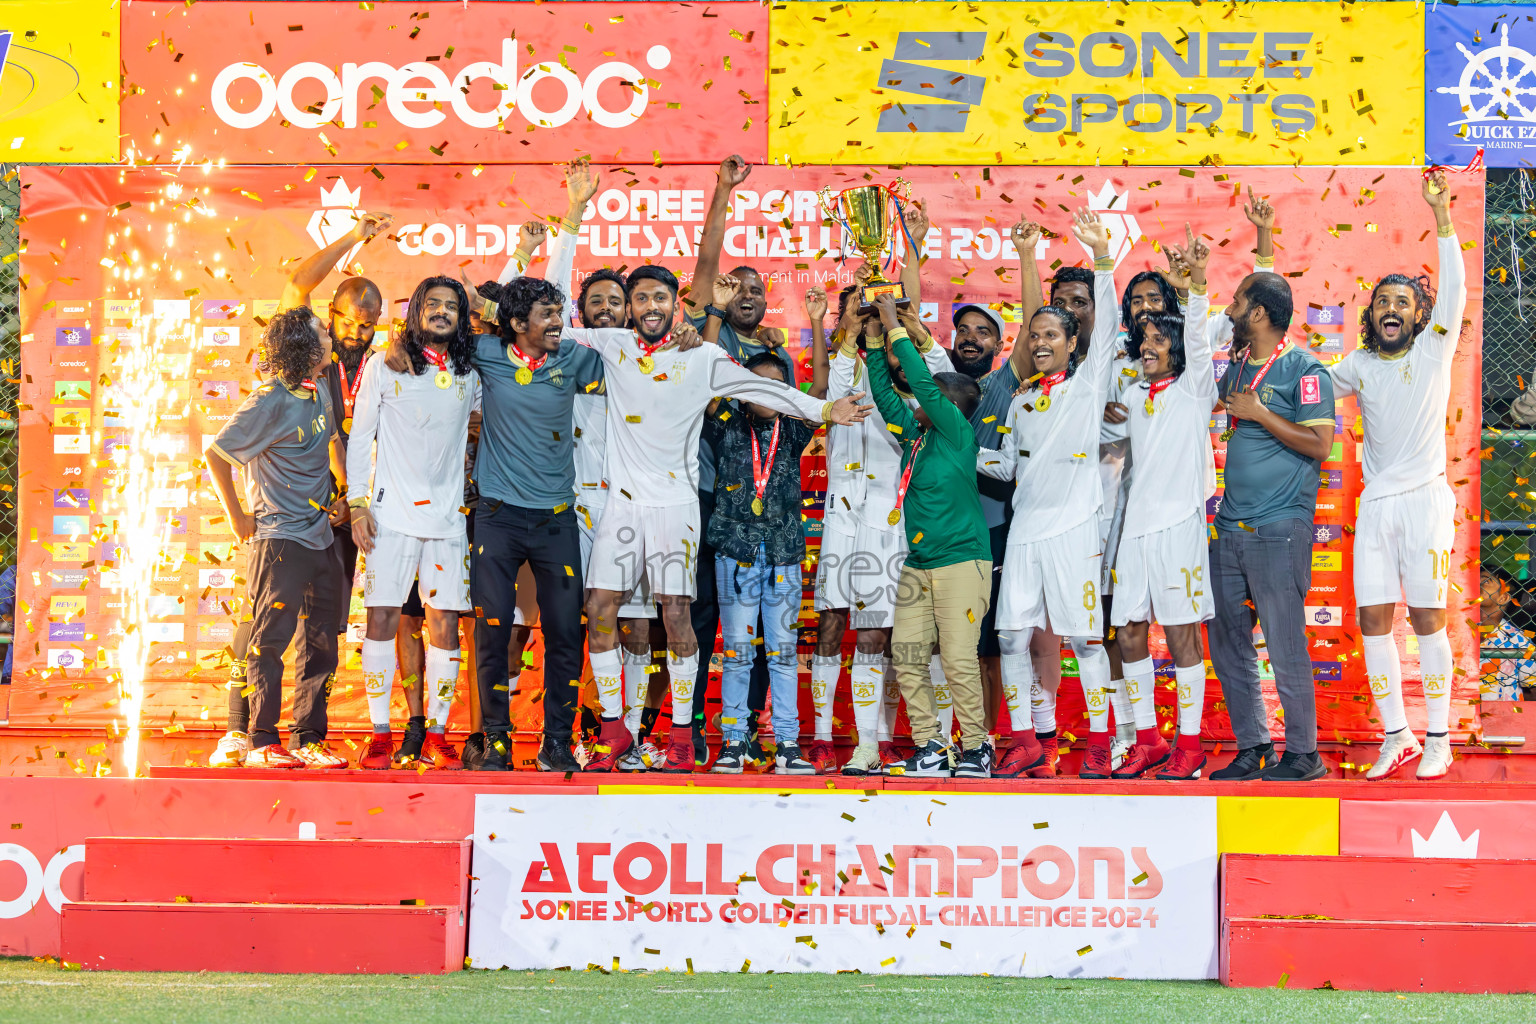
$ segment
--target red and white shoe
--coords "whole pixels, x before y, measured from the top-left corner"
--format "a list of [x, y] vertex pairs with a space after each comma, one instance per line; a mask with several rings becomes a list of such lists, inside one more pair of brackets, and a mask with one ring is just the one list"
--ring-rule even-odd
[[1046, 760], [1045, 750], [1041, 742], [1031, 730], [1023, 734], [1015, 733], [1013, 742], [1000, 761], [992, 770], [992, 778], [1015, 778], [1027, 774], [1030, 770], [1043, 767]]
[[445, 770], [463, 770], [463, 763], [459, 755], [446, 740], [445, 736], [428, 730], [419, 760], [430, 763], [434, 768]]
[[1366, 778], [1372, 781], [1377, 781], [1388, 778], [1404, 766], [1421, 757], [1423, 749], [1410, 729], [1405, 728], [1385, 736], [1376, 760], [1367, 771]]
[[1164, 765], [1170, 759], [1171, 751], [1166, 741], [1160, 735], [1155, 745], [1138, 744], [1132, 747], [1119, 768], [1112, 771], [1111, 776], [1116, 779], [1130, 779], [1141, 778], [1149, 772]]
[[326, 743], [316, 741], [305, 744], [291, 752], [304, 763], [305, 768], [327, 770], [346, 769], [350, 764], [343, 758], [334, 753]]
[[1079, 777], [1083, 779], [1110, 779], [1112, 774], [1110, 748], [1108, 743], [1098, 743], [1090, 742], [1084, 753]]
[[818, 775], [835, 774], [838, 770], [838, 764], [832, 741], [813, 740], [806, 748], [806, 757], [815, 768]]
[[220, 768], [241, 767], [251, 748], [251, 740], [246, 732], [228, 731], [219, 741], [209, 760], [209, 767]]
[[1419, 780], [1430, 780], [1442, 778], [1447, 775], [1454, 759], [1447, 735], [1426, 736], [1420, 768], [1416, 774]]
[[276, 743], [252, 749], [243, 762], [243, 768], [270, 768], [291, 769], [304, 767], [304, 762], [278, 743]]
[[1207, 760], [1203, 750], [1193, 750], [1176, 746], [1163, 769], [1156, 774], [1156, 779], [1172, 781], [1187, 781], [1199, 779]]
[[674, 729], [669, 740], [666, 760], [659, 770], [665, 773], [692, 773], [696, 767], [693, 755], [693, 743], [690, 729]]
[[1056, 736], [1039, 740], [1043, 752], [1044, 762], [1035, 767], [1026, 770], [1025, 775], [1030, 778], [1056, 778], [1059, 773], [1058, 765], [1059, 757], [1059, 740]]
[[633, 744], [633, 738], [621, 716], [611, 721], [604, 721], [599, 735], [592, 747], [592, 756], [584, 769], [589, 772], [613, 772]]
[[886, 741], [878, 743], [878, 752], [882, 765], [900, 764], [905, 760], [897, 751], [893, 741]]
[[372, 770], [391, 769], [394, 750], [392, 733], [375, 733], [371, 734], [367, 747], [357, 763], [357, 768]]

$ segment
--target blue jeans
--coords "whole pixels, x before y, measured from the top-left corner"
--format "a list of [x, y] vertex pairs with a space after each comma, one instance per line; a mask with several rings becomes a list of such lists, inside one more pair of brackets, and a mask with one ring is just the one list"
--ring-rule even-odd
[[772, 566], [767, 563], [765, 546], [760, 544], [755, 561], [749, 567], [723, 554], [716, 554], [716, 584], [724, 652], [722, 676], [722, 735], [727, 742], [744, 739], [747, 733], [749, 684], [760, 612], [771, 690], [774, 737], [777, 743], [797, 743], [799, 736], [798, 696], [797, 631], [802, 589], [802, 573], [799, 565]]

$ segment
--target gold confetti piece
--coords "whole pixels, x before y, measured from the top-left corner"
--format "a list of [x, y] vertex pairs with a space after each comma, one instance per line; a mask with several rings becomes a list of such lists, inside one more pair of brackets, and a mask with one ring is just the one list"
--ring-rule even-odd
[[1049, 827], [1047, 822], [1037, 822], [1039, 823], [1034, 823], [1033, 828], [1037, 830], [1041, 830]]
[[1132, 885], [1139, 885], [1145, 882], [1149, 876], [1145, 871], [1132, 879]]
[[1087, 945], [1077, 950], [1077, 955], [1081, 957], [1092, 951], [1092, 945]]
[[648, 954], [655, 955], [659, 955], [661, 950], [657, 949], [649, 948], [644, 948], [644, 952]]
[[946, 940], [940, 940], [940, 944], [943, 948], [948, 949], [952, 949], [951, 943]]
[[852, 815], [844, 811], [841, 815], [842, 818], [852, 822], [856, 820], [855, 816]]
[[893, 956], [881, 962], [880, 966], [887, 967], [895, 964], [897, 958]]

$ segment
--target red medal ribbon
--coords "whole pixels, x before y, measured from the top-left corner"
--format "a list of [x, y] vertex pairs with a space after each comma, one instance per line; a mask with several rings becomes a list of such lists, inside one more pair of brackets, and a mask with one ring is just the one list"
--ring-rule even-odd
[[513, 351], [526, 365], [530, 371], [537, 371], [548, 359], [549, 353], [544, 353], [536, 360], [530, 358], [519, 348], [515, 342], [509, 342], [509, 345]]
[[776, 417], [774, 423], [766, 464], [760, 465], [760, 449], [755, 428], [748, 426], [752, 449], [752, 469], [755, 495], [759, 500], [763, 499], [779, 441], [780, 429], [780, 420]]
[[300, 386], [310, 391], [317, 391], [317, 386], [313, 380], [305, 378], [300, 382]]
[[1171, 375], [1167, 377], [1154, 382], [1147, 382], [1149, 390], [1148, 402], [1154, 400], [1162, 391], [1167, 389], [1178, 377]]
[[429, 347], [423, 346], [423, 353], [426, 358], [441, 371], [446, 372], [447, 368], [447, 354], [444, 353], [440, 355]]
[[356, 377], [349, 382], [345, 365], [338, 359], [337, 366], [343, 386], [342, 390], [345, 412], [349, 415], [353, 410], [357, 393], [360, 387], [362, 372], [372, 353], [365, 352], [359, 366]]
[[898, 512], [902, 509], [915, 464], [926, 440], [926, 434], [915, 445], [910, 459], [902, 474], [898, 487], [894, 510]]
[[670, 332], [654, 343], [648, 343], [636, 332], [636, 342], [638, 347], [644, 356], [651, 356], [658, 350], [670, 343], [671, 339]]
[[1043, 377], [1037, 381], [1037, 385], [1046, 397], [1049, 397], [1051, 391], [1054, 386], [1066, 379], [1067, 375], [1066, 369], [1054, 373], [1048, 376]]
[[1472, 158], [1465, 167], [1459, 168], [1453, 165], [1434, 165], [1426, 166], [1422, 172], [1423, 178], [1428, 179], [1436, 170], [1451, 173], [1475, 173], [1484, 169], [1484, 149], [1479, 147]]
[[1240, 392], [1244, 390], [1256, 391], [1269, 370], [1276, 360], [1288, 347], [1288, 341], [1282, 341], [1263, 365], [1253, 380], [1246, 389], [1242, 385], [1242, 374], [1246, 367], [1247, 361], [1245, 356], [1244, 364], [1239, 370], [1238, 380], [1234, 391]]

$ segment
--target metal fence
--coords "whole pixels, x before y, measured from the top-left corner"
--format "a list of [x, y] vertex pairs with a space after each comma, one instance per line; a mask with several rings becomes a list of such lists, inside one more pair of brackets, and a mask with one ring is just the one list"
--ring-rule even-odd
[[14, 565], [18, 543], [16, 501], [18, 451], [17, 404], [21, 376], [19, 292], [20, 282], [19, 238], [20, 176], [14, 167], [0, 165], [0, 566]]

